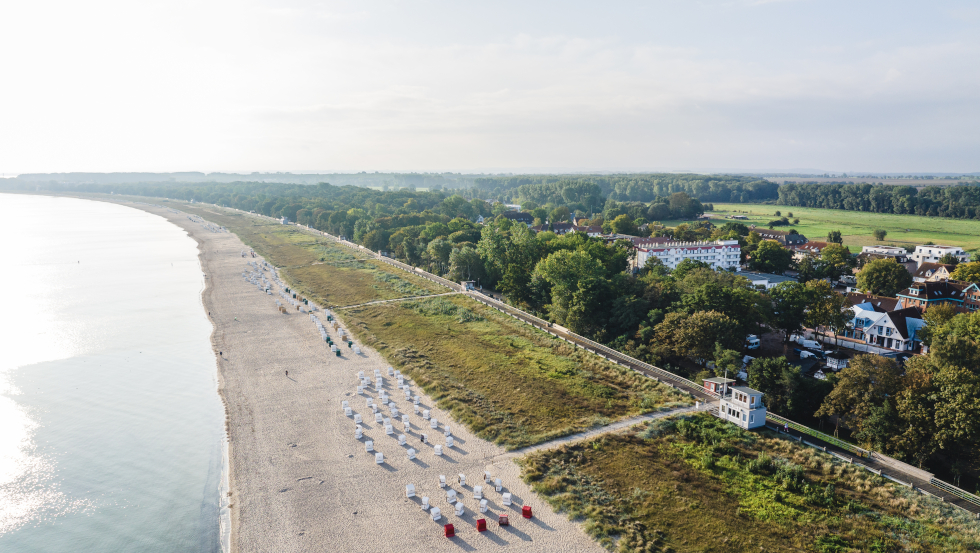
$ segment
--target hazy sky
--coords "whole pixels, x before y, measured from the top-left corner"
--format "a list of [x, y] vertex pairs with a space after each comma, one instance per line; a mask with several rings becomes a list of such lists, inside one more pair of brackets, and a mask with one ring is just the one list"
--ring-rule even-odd
[[146, 1], [27, 1], [0, 3], [0, 172], [97, 171], [329, 171], [333, 170], [482, 171], [689, 169], [693, 170], [980, 171], [980, 2], [763, 0], [608, 2], [438, 2]]

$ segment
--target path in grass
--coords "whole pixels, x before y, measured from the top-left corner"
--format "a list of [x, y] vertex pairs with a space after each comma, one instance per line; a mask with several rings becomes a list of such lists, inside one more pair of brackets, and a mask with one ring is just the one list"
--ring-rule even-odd
[[923, 551], [974, 551], [980, 548], [980, 529], [966, 512], [888, 482], [862, 469], [766, 431], [750, 433], [708, 414], [656, 420], [652, 424], [553, 449], [534, 452], [521, 459], [524, 479], [555, 508], [571, 518], [584, 520], [584, 530], [605, 546], [616, 551]]
[[574, 434], [558, 438], [545, 442], [511, 451], [498, 457], [497, 459], [507, 459], [516, 458], [536, 452], [555, 448], [586, 440], [592, 440], [603, 435], [627, 430], [634, 426], [662, 418], [711, 410], [714, 405], [703, 403], [699, 406], [679, 407], [649, 414], [629, 418]]
[[[784, 216], [794, 215], [789, 219], [800, 218], [800, 224], [787, 227], [775, 227], [781, 230], [795, 229], [812, 241], [826, 241], [828, 232], [839, 229], [843, 234], [844, 244], [850, 246], [852, 251], [860, 251], [862, 246], [879, 243], [872, 235], [873, 229], [887, 230], [887, 237], [880, 243], [899, 245], [920, 245], [930, 241], [939, 244], [959, 246], [969, 250], [980, 249], [980, 221], [909, 215], [884, 214], [852, 211], [760, 204], [726, 204], [718, 203], [710, 214], [721, 219], [714, 223], [718, 226], [727, 222], [723, 217], [731, 214], [746, 215], [750, 220], [741, 222], [768, 228], [768, 221], [780, 218], [774, 215], [777, 210]], [[664, 223], [672, 226], [682, 221], [665, 221]]]
[[412, 378], [442, 408], [484, 438], [512, 450], [554, 439], [618, 420], [691, 403], [687, 395], [576, 347], [461, 295], [422, 299], [345, 309], [342, 315], [355, 335]]
[[419, 296], [414, 296], [385, 300], [378, 300], [361, 304], [346, 306], [335, 307], [334, 309], [347, 309], [387, 303], [404, 301], [453, 295], [461, 294], [464, 292], [446, 292], [448, 293]]

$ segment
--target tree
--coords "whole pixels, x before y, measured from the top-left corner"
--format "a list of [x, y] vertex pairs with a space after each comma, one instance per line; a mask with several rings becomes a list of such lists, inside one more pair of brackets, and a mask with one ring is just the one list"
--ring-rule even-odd
[[971, 262], [958, 264], [952, 273], [951, 278], [958, 280], [970, 282], [980, 283], [980, 262], [975, 261]]
[[672, 271], [674, 277], [679, 280], [683, 280], [686, 276], [686, 275], [695, 270], [702, 268], [711, 270], [710, 264], [702, 261], [697, 261], [689, 258], [685, 258], [680, 262], [677, 265]]
[[571, 215], [569, 209], [565, 206], [559, 206], [551, 211], [550, 216], [550, 220], [552, 223], [559, 222], [564, 222], [569, 220]]
[[942, 264], [958, 265], [959, 259], [951, 253], [948, 253], [941, 256], [938, 262]]
[[842, 244], [842, 236], [841, 231], [837, 230], [828, 232], [827, 241], [830, 243]]
[[753, 270], [769, 273], [780, 274], [787, 270], [792, 262], [792, 252], [784, 248], [777, 242], [770, 240], [764, 240], [758, 244], [758, 246], [752, 254], [749, 264]]
[[628, 215], [618, 215], [611, 223], [612, 231], [617, 234], [632, 235], [636, 235], [638, 231], [636, 224], [630, 219]]
[[875, 229], [872, 233], [874, 237], [877, 241], [881, 241], [884, 240], [887, 234], [887, 231], [883, 229]]
[[821, 250], [820, 259], [820, 266], [822, 274], [836, 282], [844, 273], [849, 273], [856, 263], [848, 248], [839, 244], [830, 244]]
[[804, 283], [786, 281], [778, 284], [767, 292], [773, 303], [773, 313], [769, 322], [769, 325], [785, 332], [784, 341], [792, 334], [801, 332], [806, 317], [806, 313], [811, 301], [811, 293]]
[[450, 280], [458, 281], [469, 280], [475, 280], [483, 277], [483, 264], [479, 254], [476, 249], [471, 246], [463, 246], [465, 247], [453, 249], [449, 257], [450, 271]]
[[841, 423], [858, 432], [861, 432], [874, 407], [883, 407], [887, 397], [893, 396], [899, 391], [901, 383], [901, 368], [893, 360], [877, 355], [859, 355], [850, 360], [849, 366], [838, 372], [838, 381], [833, 390], [825, 399], [815, 416], [838, 416], [835, 432], [836, 436]]
[[816, 278], [818, 273], [819, 268], [813, 257], [806, 255], [797, 263], [797, 269], [798, 273], [797, 278], [798, 282], [805, 283]]
[[715, 376], [726, 376], [731, 377], [741, 372], [743, 355], [737, 350], [724, 348], [720, 343], [716, 343], [714, 352], [715, 372]]
[[506, 251], [505, 244], [506, 238], [499, 232], [494, 224], [487, 224], [483, 226], [481, 233], [481, 238], [477, 245], [477, 250], [483, 261], [484, 269], [486, 274], [487, 284], [492, 286], [496, 284], [502, 276], [504, 271], [506, 261], [505, 256]]
[[863, 292], [882, 296], [893, 297], [897, 292], [909, 287], [913, 282], [913, 277], [903, 265], [898, 264], [894, 258], [875, 259], [868, 262], [857, 275], [858, 288]]
[[427, 252], [433, 260], [444, 265], [449, 262], [449, 257], [452, 251], [452, 244], [449, 242], [440, 238], [438, 238], [428, 243]]
[[599, 321], [596, 314], [601, 312], [600, 300], [605, 282], [605, 269], [599, 261], [582, 251], [561, 250], [551, 254], [537, 264], [534, 273], [548, 283], [551, 289], [551, 302], [546, 307], [552, 320], [567, 327], [577, 333], [592, 333], [598, 326]]
[[748, 368], [749, 386], [764, 393], [767, 409], [775, 413], [789, 414], [793, 409], [793, 399], [802, 379], [798, 367], [790, 366], [785, 357], [771, 358], [760, 357], [752, 361]]
[[847, 329], [854, 316], [853, 311], [845, 296], [834, 291], [830, 284], [822, 280], [814, 280], [806, 284], [807, 290], [810, 297], [810, 305], [805, 318], [805, 323], [812, 328], [822, 327], [832, 331], [836, 345], [837, 336]]
[[741, 345], [736, 335], [738, 323], [726, 315], [715, 311], [700, 311], [690, 315], [682, 312], [669, 313], [660, 324], [655, 327], [650, 345], [650, 350], [666, 356], [689, 357], [700, 363], [712, 358], [717, 343], [728, 349], [735, 349]]

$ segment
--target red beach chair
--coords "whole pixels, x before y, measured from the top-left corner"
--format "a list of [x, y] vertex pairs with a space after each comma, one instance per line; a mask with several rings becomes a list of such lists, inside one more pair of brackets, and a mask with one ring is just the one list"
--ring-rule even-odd
[[522, 515], [523, 517], [528, 519], [532, 518], [533, 514], [532, 513], [532, 509], [529, 505], [526, 505], [522, 506]]
[[476, 528], [478, 532], [482, 532], [487, 530], [487, 524], [485, 519], [477, 519], [476, 522]]
[[509, 522], [508, 515], [504, 514], [500, 514], [498, 520], [499, 526], [509, 526]]
[[446, 524], [444, 527], [444, 533], [445, 537], [450, 538], [454, 537], [455, 536], [455, 532], [454, 525], [452, 524]]

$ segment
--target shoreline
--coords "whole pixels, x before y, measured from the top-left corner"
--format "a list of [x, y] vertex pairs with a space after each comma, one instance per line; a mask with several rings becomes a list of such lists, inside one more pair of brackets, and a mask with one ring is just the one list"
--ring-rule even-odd
[[[540, 500], [519, 477], [519, 468], [502, 448], [476, 437], [460, 424], [449, 422], [456, 445], [442, 456], [433, 455], [433, 443], [443, 443], [442, 432], [416, 426], [427, 421], [413, 415], [409, 443], [401, 447], [372, 421], [365, 421], [364, 441], [353, 439], [353, 423], [339, 408], [341, 399], [350, 401], [356, 412], [364, 413], [364, 397], [354, 394], [355, 372], [385, 370], [387, 363], [378, 353], [361, 344], [362, 356], [345, 351], [341, 359], [331, 355], [305, 313], [279, 314], [272, 296], [267, 296], [240, 277], [246, 260], [239, 252], [249, 249], [232, 232], [214, 233], [180, 213], [129, 198], [85, 198], [97, 201], [110, 201], [160, 216], [182, 229], [198, 243], [200, 265], [207, 278], [201, 300], [214, 328], [211, 338], [218, 370], [218, 391], [226, 411], [231, 552], [337, 550], [393, 553], [407, 550], [458, 551], [514, 551], [532, 546], [535, 551], [604, 551], [581, 527]], [[510, 513], [511, 527], [497, 527], [496, 517], [479, 514], [472, 481], [481, 486], [483, 470], [503, 479], [504, 490], [513, 494], [513, 505], [503, 506], [500, 493], [486, 492], [490, 513]], [[455, 516], [438, 484], [438, 474], [445, 474], [464, 499], [464, 515]], [[423, 494], [444, 511], [442, 519], [435, 523], [418, 505]], [[423, 404], [440, 421], [451, 421], [451, 416], [435, 407], [430, 399], [413, 387]], [[365, 439], [373, 439], [386, 461], [379, 466], [365, 449]], [[454, 523], [457, 537], [452, 540], [442, 537], [442, 524]], [[413, 500], [405, 497], [405, 485], [412, 482], [420, 492]], [[486, 516], [490, 530], [476, 533], [475, 520]], [[520, 517], [523, 504], [533, 506], [534, 518], [527, 520]], [[454, 485], [456, 472], [468, 474], [467, 485]], [[420, 449], [414, 462], [404, 457], [407, 447]], [[426, 445], [417, 441], [422, 431], [432, 436]], [[402, 400], [398, 405], [411, 414], [411, 404]]]

